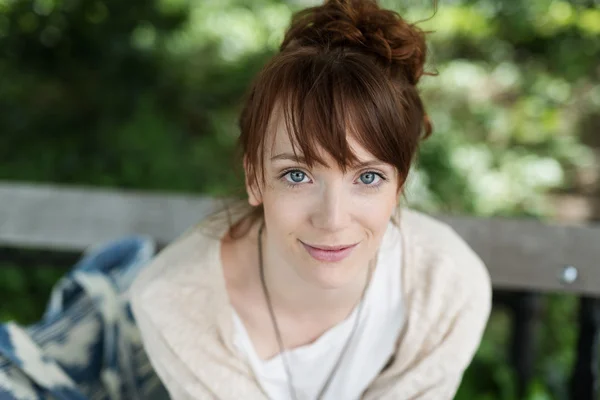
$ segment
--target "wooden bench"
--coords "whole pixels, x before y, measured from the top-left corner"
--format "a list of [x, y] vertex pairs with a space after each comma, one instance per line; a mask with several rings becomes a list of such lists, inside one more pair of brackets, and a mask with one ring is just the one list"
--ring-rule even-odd
[[[512, 314], [511, 360], [517, 374], [521, 395], [532, 377], [535, 358], [536, 330], [539, 326], [541, 294], [561, 292], [576, 294], [580, 300], [577, 356], [571, 379], [570, 398], [580, 400], [599, 398], [598, 381], [598, 343], [600, 336], [600, 226], [570, 226], [542, 223], [534, 220], [437, 216], [451, 225], [475, 250], [485, 262], [490, 272], [494, 287], [494, 305], [508, 307]], [[0, 246], [5, 249], [23, 248], [77, 254], [89, 247], [128, 234], [144, 234], [154, 238], [160, 246], [167, 244], [212, 210], [217, 203], [206, 197], [109, 190], [94, 188], [77, 188], [0, 182]]]

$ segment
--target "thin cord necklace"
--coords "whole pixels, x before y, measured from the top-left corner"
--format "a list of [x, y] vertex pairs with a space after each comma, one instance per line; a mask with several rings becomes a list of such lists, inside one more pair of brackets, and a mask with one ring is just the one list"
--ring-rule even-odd
[[[266, 283], [264, 272], [262, 249], [262, 232], [264, 227], [264, 223], [259, 227], [258, 238], [259, 268], [262, 287], [267, 303], [268, 308], [278, 344], [284, 367], [287, 378], [288, 387], [292, 400], [298, 400], [289, 363], [279, 327], [275, 315], [269, 292]], [[372, 265], [369, 265], [368, 276], [365, 285], [363, 289], [358, 307], [356, 316], [352, 330], [345, 343], [339, 356], [322, 388], [319, 392], [316, 399], [320, 400], [328, 388], [344, 357], [357, 329], [360, 319], [363, 307], [365, 295], [371, 280], [373, 270]]]

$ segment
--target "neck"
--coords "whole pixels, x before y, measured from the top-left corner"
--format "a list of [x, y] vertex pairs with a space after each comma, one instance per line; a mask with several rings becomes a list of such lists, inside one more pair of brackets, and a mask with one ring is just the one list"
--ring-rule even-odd
[[341, 314], [348, 314], [360, 301], [369, 279], [370, 268], [364, 268], [344, 286], [333, 288], [325, 288], [300, 276], [295, 269], [277, 256], [276, 252], [270, 251], [267, 232], [263, 229], [262, 236], [262, 266], [266, 285], [271, 301], [276, 307], [290, 314], [299, 316], [308, 315], [313, 317]]

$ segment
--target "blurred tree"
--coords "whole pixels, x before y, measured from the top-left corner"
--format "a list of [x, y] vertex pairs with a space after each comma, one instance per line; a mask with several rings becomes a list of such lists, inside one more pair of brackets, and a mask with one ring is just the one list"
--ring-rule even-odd
[[93, 176], [117, 160], [111, 156], [105, 134], [127, 122], [136, 110], [138, 104], [149, 92], [153, 98], [164, 89], [164, 69], [160, 53], [156, 50], [165, 34], [179, 28], [186, 19], [186, 9], [162, 8], [152, 2], [140, 0], [122, 1], [114, 0], [18, 0], [0, 2], [0, 130], [2, 167], [0, 177], [5, 178], [75, 182], [87, 179], [79, 171], [83, 169]]

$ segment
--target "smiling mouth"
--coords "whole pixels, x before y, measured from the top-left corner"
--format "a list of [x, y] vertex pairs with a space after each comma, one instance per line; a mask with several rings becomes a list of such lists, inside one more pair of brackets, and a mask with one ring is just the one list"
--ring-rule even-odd
[[358, 243], [347, 245], [324, 246], [320, 245], [309, 245], [301, 241], [302, 244], [308, 253], [315, 259], [319, 261], [326, 262], [337, 262], [342, 260], [350, 255], [355, 247], [359, 244]]
[[330, 251], [337, 251], [345, 249], [351, 247], [355, 246], [357, 244], [341, 245], [328, 246], [316, 245], [310, 245], [306, 243], [302, 243], [306, 245], [319, 250]]

